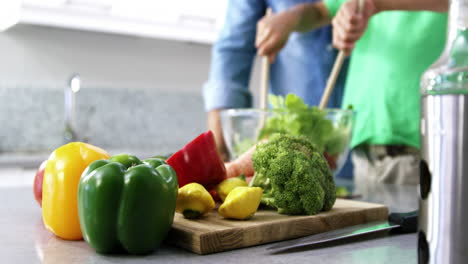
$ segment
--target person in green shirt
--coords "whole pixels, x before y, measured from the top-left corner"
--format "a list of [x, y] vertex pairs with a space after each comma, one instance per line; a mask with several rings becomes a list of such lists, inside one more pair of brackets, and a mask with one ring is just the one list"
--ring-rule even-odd
[[448, 0], [364, 0], [362, 11], [358, 12], [358, 0], [326, 0], [322, 2], [303, 4], [263, 19], [257, 24], [257, 46], [259, 55], [274, 56], [282, 48], [291, 32], [312, 30], [331, 22], [333, 26], [333, 45], [348, 55], [352, 52], [343, 102], [343, 106], [352, 105], [356, 112], [355, 124], [351, 145], [353, 149], [352, 158], [354, 166], [354, 175], [356, 182], [361, 180], [403, 184], [417, 184], [419, 180], [419, 129], [420, 105], [419, 84], [421, 75], [439, 56], [443, 49], [446, 37], [447, 19]]

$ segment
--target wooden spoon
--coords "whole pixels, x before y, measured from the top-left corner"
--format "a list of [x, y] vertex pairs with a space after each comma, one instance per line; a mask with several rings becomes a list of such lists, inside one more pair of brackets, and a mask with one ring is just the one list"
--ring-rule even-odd
[[[327, 81], [326, 87], [322, 96], [319, 107], [321, 109], [325, 109], [326, 106], [332, 93], [341, 69], [343, 63], [346, 57], [344, 51], [340, 50], [340, 51], [336, 59], [333, 67], [329, 77]], [[358, 13], [362, 13], [364, 5], [364, 0], [359, 0], [358, 3]]]

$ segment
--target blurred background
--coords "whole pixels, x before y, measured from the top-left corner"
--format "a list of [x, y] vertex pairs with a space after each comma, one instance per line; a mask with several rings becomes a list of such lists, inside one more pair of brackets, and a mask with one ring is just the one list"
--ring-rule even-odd
[[[21, 0], [3, 0], [0, 12], [0, 151], [0, 165], [28, 160], [33, 168], [54, 149], [62, 145], [73, 136], [74, 140], [88, 142], [114, 153], [129, 152], [142, 156], [166, 154], [175, 151], [206, 129], [206, 118], [203, 107], [202, 87], [208, 76], [211, 48], [223, 23], [227, 0], [175, 0], [171, 1], [153, 0]], [[258, 67], [255, 67], [252, 82], [258, 84]]]

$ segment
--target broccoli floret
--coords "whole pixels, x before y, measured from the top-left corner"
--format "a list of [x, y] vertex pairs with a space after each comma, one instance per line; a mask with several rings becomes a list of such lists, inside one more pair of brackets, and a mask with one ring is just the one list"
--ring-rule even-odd
[[292, 215], [305, 214], [310, 215], [329, 210], [332, 208], [336, 198], [335, 185], [332, 173], [325, 159], [317, 147], [305, 137], [282, 134], [275, 134], [269, 138], [268, 142], [257, 145], [256, 149], [252, 156], [255, 172], [255, 176], [249, 185], [262, 187], [264, 191], [262, 198], [262, 203], [268, 206], [276, 208], [279, 213]]

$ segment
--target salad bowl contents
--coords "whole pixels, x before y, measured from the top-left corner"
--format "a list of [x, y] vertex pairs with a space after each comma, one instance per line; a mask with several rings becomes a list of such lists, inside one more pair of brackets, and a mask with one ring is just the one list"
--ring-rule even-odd
[[353, 123], [354, 113], [351, 109], [326, 109], [322, 110], [314, 106], [311, 107], [305, 104], [302, 99], [293, 94], [288, 94], [286, 97], [269, 95], [269, 101], [272, 108], [267, 110], [255, 109], [226, 109], [221, 112], [221, 117], [224, 139], [227, 145], [231, 160], [235, 159], [245, 152], [252, 146], [260, 140], [267, 139], [272, 135], [276, 133], [281, 133], [293, 135], [301, 135], [310, 139], [323, 153], [331, 169], [335, 175], [341, 170], [348, 156]]

